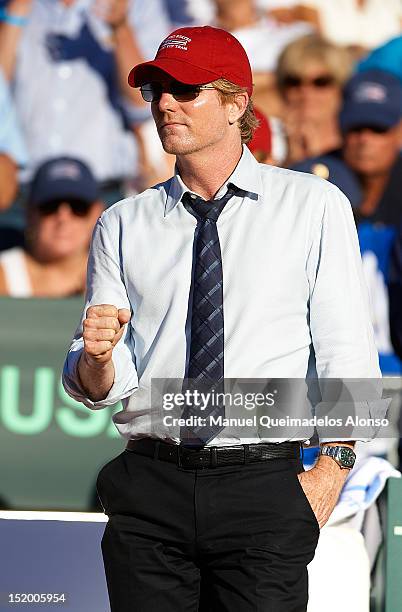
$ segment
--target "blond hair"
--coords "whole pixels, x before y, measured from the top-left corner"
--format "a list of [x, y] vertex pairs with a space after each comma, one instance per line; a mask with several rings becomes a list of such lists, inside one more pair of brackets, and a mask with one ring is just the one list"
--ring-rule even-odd
[[299, 38], [285, 47], [278, 60], [276, 74], [278, 87], [282, 93], [284, 89], [284, 80], [289, 75], [300, 75], [303, 69], [303, 65], [310, 60], [316, 61], [324, 65], [329, 73], [341, 88], [350, 75], [352, 70], [352, 61], [349, 52], [345, 49], [326, 40], [318, 34], [310, 34]]
[[[245, 111], [238, 121], [242, 143], [247, 144], [252, 138], [253, 134], [259, 123], [254, 113], [253, 103], [250, 97]], [[245, 92], [246, 88], [236, 85], [225, 79], [221, 78], [211, 83], [218, 92], [222, 104], [233, 102], [237, 94]]]

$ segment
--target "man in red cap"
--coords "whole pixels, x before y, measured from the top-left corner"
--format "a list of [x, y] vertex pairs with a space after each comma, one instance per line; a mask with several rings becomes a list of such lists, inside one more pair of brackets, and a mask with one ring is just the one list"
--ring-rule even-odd
[[[314, 468], [304, 474], [300, 456], [301, 444], [313, 435], [310, 425], [275, 432], [256, 419], [236, 426], [228, 385], [232, 379], [247, 379], [248, 384], [265, 379], [305, 379], [309, 363], [315, 363], [318, 377], [376, 377], [380, 375], [365, 295], [353, 219], [348, 201], [335, 186], [314, 177], [257, 163], [246, 146], [256, 125], [251, 101], [252, 77], [246, 52], [230, 33], [211, 27], [179, 28], [163, 41], [154, 60], [134, 67], [128, 79], [149, 103], [164, 150], [177, 156], [176, 173], [171, 179], [107, 209], [95, 228], [89, 262], [87, 297], [81, 325], [70, 347], [62, 377], [67, 393], [93, 410], [122, 401], [124, 409], [112, 417], [121, 435], [128, 440], [126, 450], [104, 466], [97, 477], [97, 490], [109, 520], [101, 543], [112, 612], [196, 612], [200, 607], [228, 612], [303, 612], [307, 604], [307, 565], [313, 558], [320, 527], [327, 521], [354, 460], [353, 441], [320, 433], [323, 451]], [[158, 394], [160, 378], [178, 383], [179, 392]], [[266, 393], [260, 411], [266, 418], [273, 410]]]

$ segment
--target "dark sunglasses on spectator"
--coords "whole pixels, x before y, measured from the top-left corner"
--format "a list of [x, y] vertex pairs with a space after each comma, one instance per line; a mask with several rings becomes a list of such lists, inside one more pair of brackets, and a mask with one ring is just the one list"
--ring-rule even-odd
[[283, 80], [283, 86], [286, 88], [295, 88], [300, 87], [303, 85], [309, 85], [319, 89], [325, 88], [330, 86], [335, 83], [335, 78], [330, 75], [323, 75], [310, 79], [300, 77], [296, 75], [287, 75]]
[[142, 85], [140, 88], [143, 99], [147, 102], [152, 102], [159, 101], [164, 92], [169, 93], [174, 97], [176, 101], [183, 102], [195, 100], [199, 94], [201, 90], [210, 89], [216, 89], [212, 86], [204, 85], [193, 85], [187, 84], [177, 81], [172, 81], [168, 84], [163, 84], [159, 82], [153, 82]]
[[75, 199], [69, 199], [67, 200], [54, 200], [47, 202], [42, 203], [37, 205], [37, 209], [42, 216], [48, 216], [53, 214], [57, 212], [62, 203], [66, 203], [69, 205], [74, 215], [81, 217], [83, 217], [87, 215], [91, 207], [91, 203], [83, 200]]
[[367, 130], [373, 133], [378, 134], [384, 134], [388, 132], [392, 128], [388, 127], [372, 125], [359, 125], [348, 129], [347, 131], [353, 133], [360, 133]]

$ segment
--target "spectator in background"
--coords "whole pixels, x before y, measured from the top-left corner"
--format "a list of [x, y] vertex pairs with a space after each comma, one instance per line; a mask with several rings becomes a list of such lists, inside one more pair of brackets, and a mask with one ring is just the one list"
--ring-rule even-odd
[[[150, 116], [139, 94], [127, 85], [127, 75], [133, 63], [141, 61], [145, 52], [151, 56], [155, 49], [144, 47], [148, 37], [159, 41], [168, 28], [163, 19], [164, 13], [159, 0], [148, 1], [108, 0], [101, 2], [97, 0], [11, 0], [4, 11], [0, 28], [0, 64], [13, 84], [16, 105], [25, 135], [31, 163], [21, 179], [28, 182], [37, 166], [46, 159], [60, 155], [68, 155], [82, 159], [88, 164], [101, 184], [102, 196], [110, 203], [122, 197], [125, 179], [135, 176], [137, 167], [137, 151], [132, 126], [136, 116], [140, 119]], [[137, 12], [141, 16], [138, 40], [143, 43], [140, 49], [133, 26]]]
[[398, 226], [402, 216], [401, 196], [402, 186], [402, 158], [400, 152], [402, 141], [402, 84], [392, 75], [380, 70], [369, 70], [354, 76], [345, 87], [344, 102], [340, 118], [341, 129], [344, 135], [343, 158], [346, 163], [358, 176], [363, 190], [363, 202], [356, 212], [357, 221], [380, 222], [387, 225]]
[[17, 172], [18, 166], [24, 165], [27, 160], [26, 153], [21, 133], [18, 125], [15, 111], [7, 84], [0, 69], [0, 212], [8, 208], [11, 204], [17, 192], [18, 181], [17, 178]]
[[288, 152], [287, 165], [292, 165], [305, 159], [326, 153], [341, 146], [341, 135], [338, 124], [338, 116], [342, 100], [342, 88], [351, 71], [351, 61], [346, 51], [326, 41], [318, 35], [312, 34], [303, 37], [289, 44], [284, 50], [279, 58], [276, 76], [278, 87], [283, 99], [284, 106], [282, 112], [288, 139]]
[[85, 289], [88, 249], [94, 224], [103, 210], [103, 206], [99, 200], [97, 183], [88, 167], [81, 161], [68, 157], [49, 160], [39, 168], [32, 182], [27, 205], [26, 248], [17, 247], [0, 253], [0, 294], [15, 297], [64, 297], [82, 293]]

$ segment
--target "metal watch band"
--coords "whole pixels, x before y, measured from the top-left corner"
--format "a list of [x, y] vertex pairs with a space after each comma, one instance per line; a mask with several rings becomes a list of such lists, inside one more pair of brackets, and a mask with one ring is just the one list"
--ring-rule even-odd
[[337, 446], [322, 446], [321, 449], [320, 454], [332, 457], [333, 458], [335, 458]]
[[[347, 446], [338, 445], [336, 446], [330, 446], [322, 445], [320, 452], [321, 455], [329, 456], [334, 459], [338, 465], [342, 468], [347, 468], [349, 469], [353, 467], [355, 460], [355, 455], [354, 450]], [[345, 461], [341, 459], [340, 454], [342, 451], [342, 449], [348, 449], [353, 455], [353, 462], [349, 465]]]

